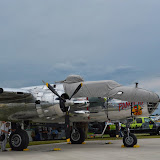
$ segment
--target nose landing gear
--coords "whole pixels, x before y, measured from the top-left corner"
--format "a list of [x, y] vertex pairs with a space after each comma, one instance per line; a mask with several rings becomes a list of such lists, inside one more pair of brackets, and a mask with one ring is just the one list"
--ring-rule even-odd
[[131, 133], [128, 134], [130, 135], [126, 134], [125, 134], [123, 138], [123, 142], [125, 147], [132, 147], [137, 144], [137, 139], [135, 135]]
[[135, 135], [131, 133], [130, 132], [129, 128], [129, 124], [125, 125], [128, 127], [126, 127], [127, 131], [124, 136], [123, 139], [123, 143], [125, 147], [132, 147], [137, 144], [137, 139]]

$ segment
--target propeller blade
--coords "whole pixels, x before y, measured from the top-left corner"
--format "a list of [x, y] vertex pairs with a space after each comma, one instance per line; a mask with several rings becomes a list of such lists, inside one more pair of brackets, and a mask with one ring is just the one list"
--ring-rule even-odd
[[82, 82], [76, 89], [72, 95], [69, 99], [69, 100], [80, 90], [83, 85]]
[[65, 102], [67, 101], [59, 95], [56, 91], [49, 83], [44, 83], [46, 82], [42, 81], [54, 94], [58, 96], [58, 98]]

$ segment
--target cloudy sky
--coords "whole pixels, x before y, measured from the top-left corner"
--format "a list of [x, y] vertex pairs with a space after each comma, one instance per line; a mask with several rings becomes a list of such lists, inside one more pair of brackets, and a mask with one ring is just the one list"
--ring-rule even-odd
[[160, 29], [160, 22], [159, 18], [160, 12], [160, 0], [70, 0], [0, 0], [0, 87], [21, 87], [42, 84], [41, 80], [52, 82], [65, 79], [68, 74], [80, 74], [86, 80], [93, 80], [112, 79], [124, 85], [134, 85], [135, 82], [140, 82], [139, 86], [155, 91], [160, 95]]

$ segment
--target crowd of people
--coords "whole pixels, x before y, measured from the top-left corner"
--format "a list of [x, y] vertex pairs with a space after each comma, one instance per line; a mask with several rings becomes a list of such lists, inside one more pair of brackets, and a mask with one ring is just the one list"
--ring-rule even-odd
[[32, 130], [31, 136], [33, 141], [49, 140], [52, 140], [57, 138], [59, 132], [58, 129], [57, 129], [54, 127], [50, 128], [52, 127], [46, 128], [48, 127], [43, 127], [37, 128], [37, 127], [33, 129]]

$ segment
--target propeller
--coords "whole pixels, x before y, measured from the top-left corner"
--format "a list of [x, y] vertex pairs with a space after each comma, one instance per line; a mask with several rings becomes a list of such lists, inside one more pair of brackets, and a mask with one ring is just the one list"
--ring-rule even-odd
[[43, 81], [42, 81], [54, 94], [58, 96], [58, 98], [64, 102], [66, 102], [66, 100], [58, 94], [56, 90], [48, 83], [46, 83]]
[[77, 92], [78, 94], [78, 92], [81, 88], [83, 85], [83, 83], [81, 83], [76, 89], [69, 99], [70, 100]]
[[[48, 83], [44, 83], [46, 82], [42, 81], [54, 94], [58, 96], [60, 103], [59, 101], [60, 105], [60, 106], [63, 112], [66, 112], [65, 117], [66, 134], [66, 138], [68, 143], [70, 140], [70, 127], [69, 112], [69, 106], [67, 106], [64, 104], [68, 101], [65, 99], [57, 93], [57, 91]], [[79, 85], [78, 86], [69, 99], [70, 101], [74, 95], [80, 90], [83, 85], [82, 83]]]

